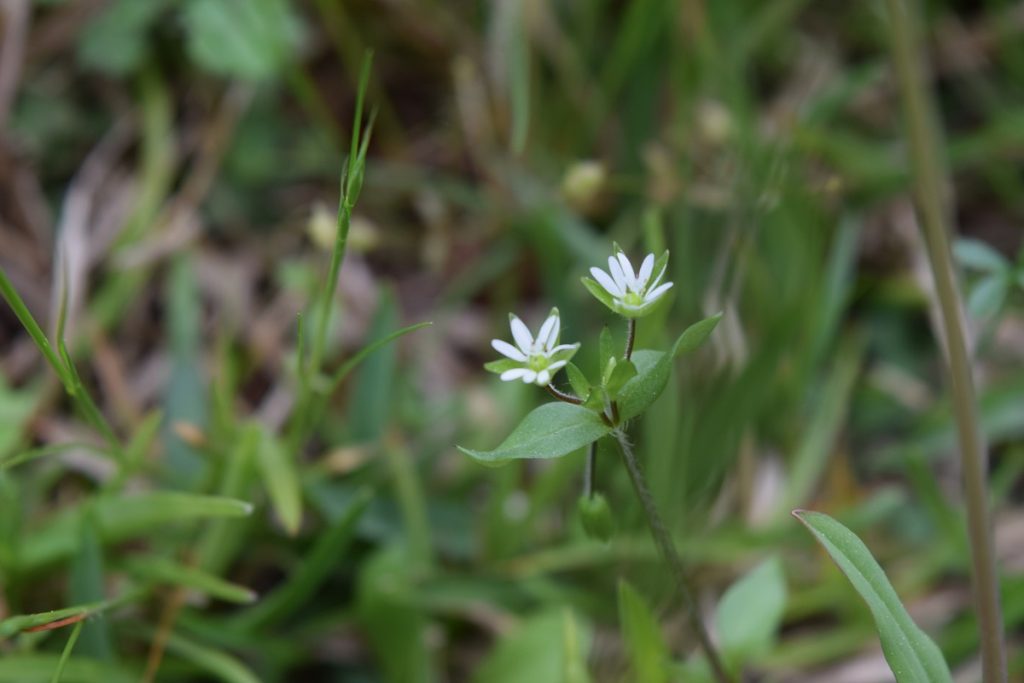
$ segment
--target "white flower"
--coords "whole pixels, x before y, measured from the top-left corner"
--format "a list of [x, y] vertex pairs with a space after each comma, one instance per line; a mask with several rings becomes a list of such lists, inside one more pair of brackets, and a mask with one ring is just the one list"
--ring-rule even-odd
[[667, 250], [657, 261], [653, 253], [647, 255], [641, 264], [639, 270], [635, 272], [627, 256], [616, 246], [616, 253], [608, 259], [609, 273], [595, 267], [589, 269], [593, 279], [583, 277], [583, 283], [593, 295], [614, 311], [628, 318], [635, 318], [645, 316], [673, 285], [671, 282], [660, 283], [666, 271], [668, 256]]
[[579, 344], [558, 344], [560, 332], [560, 319], [558, 309], [554, 307], [535, 337], [530, 332], [526, 325], [515, 315], [510, 314], [510, 326], [515, 345], [499, 339], [491, 340], [492, 347], [506, 357], [486, 364], [485, 369], [498, 373], [503, 381], [521, 380], [528, 384], [532, 383], [543, 387], [548, 385], [557, 371], [564, 367], [579, 348]]

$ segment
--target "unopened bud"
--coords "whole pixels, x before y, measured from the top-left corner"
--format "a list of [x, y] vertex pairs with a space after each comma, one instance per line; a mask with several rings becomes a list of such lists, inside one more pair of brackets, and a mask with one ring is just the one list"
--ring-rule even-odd
[[578, 510], [583, 527], [588, 537], [608, 543], [614, 531], [614, 522], [610, 508], [604, 496], [598, 492], [590, 496], [581, 496], [578, 502]]

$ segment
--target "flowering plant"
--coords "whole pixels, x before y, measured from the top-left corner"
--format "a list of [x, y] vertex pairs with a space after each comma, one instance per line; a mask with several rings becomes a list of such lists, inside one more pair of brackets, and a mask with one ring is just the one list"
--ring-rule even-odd
[[[557, 399], [533, 410], [494, 451], [459, 449], [482, 463], [497, 464], [524, 458], [557, 458], [589, 446], [583, 495], [578, 506], [582, 524], [588, 535], [607, 541], [613, 532], [614, 520], [608, 501], [594, 489], [597, 453], [618, 446], [637, 496], [646, 513], [651, 532], [675, 578], [694, 632], [700, 641], [708, 664], [720, 683], [732, 680], [714, 647], [693, 601], [682, 562], [661, 518], [625, 430], [629, 421], [644, 412], [665, 391], [674, 359], [700, 345], [717, 326], [721, 313], [687, 327], [668, 350], [634, 350], [637, 320], [650, 314], [666, 297], [674, 284], [665, 282], [669, 253], [647, 255], [636, 270], [622, 249], [615, 245], [606, 271], [595, 267], [581, 282], [604, 305], [627, 320], [627, 338], [623, 352], [615, 351], [609, 330], [605, 327], [599, 339], [599, 373], [594, 383], [571, 361], [581, 344], [560, 344], [560, 316], [553, 308], [534, 336], [518, 316], [509, 315], [513, 344], [500, 339], [492, 339], [492, 347], [504, 357], [486, 364], [486, 369], [499, 374], [503, 381], [520, 381], [542, 387]], [[572, 391], [556, 387], [556, 375], [564, 368]]]

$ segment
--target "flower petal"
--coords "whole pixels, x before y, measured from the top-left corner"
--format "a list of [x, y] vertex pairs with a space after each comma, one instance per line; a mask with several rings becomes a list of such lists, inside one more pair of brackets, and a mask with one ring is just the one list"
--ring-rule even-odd
[[624, 295], [628, 289], [628, 284], [621, 266], [615, 257], [609, 257], [608, 261], [609, 265], [609, 271], [612, 277]]
[[624, 296], [625, 292], [609, 275], [602, 270], [593, 266], [590, 270], [591, 274], [594, 278], [606, 291], [613, 296], [618, 297]]
[[526, 369], [524, 375], [522, 376], [523, 382], [527, 384], [534, 383], [537, 377], [537, 373], [535, 371]]
[[638, 286], [637, 279], [628, 257], [621, 251], [617, 253], [617, 259], [622, 268], [626, 282], [630, 289], [637, 292]]
[[548, 369], [540, 371], [537, 375], [536, 383], [540, 386], [546, 386], [550, 383], [551, 379], [551, 375]]
[[673, 283], [668, 282], [659, 286], [645, 295], [644, 300], [646, 304], [654, 301], [660, 297], [665, 292], [673, 286]]
[[515, 361], [524, 362], [528, 359], [527, 355], [522, 352], [514, 346], [503, 340], [497, 339], [493, 339], [491, 342], [492, 347], [501, 354]]
[[526, 325], [515, 315], [510, 315], [510, 326], [513, 337], [516, 343], [522, 352], [527, 355], [531, 354], [534, 339]]
[[553, 341], [552, 330], [557, 328], [558, 324], [558, 314], [551, 314], [542, 325], [538, 333], [535, 341], [538, 351], [547, 348]]
[[522, 378], [531, 371], [526, 368], [515, 368], [503, 372], [500, 376], [501, 381], [511, 381]]
[[655, 257], [653, 253], [646, 256], [639, 270], [637, 277], [638, 288], [641, 289], [646, 285], [652, 273], [655, 261]]

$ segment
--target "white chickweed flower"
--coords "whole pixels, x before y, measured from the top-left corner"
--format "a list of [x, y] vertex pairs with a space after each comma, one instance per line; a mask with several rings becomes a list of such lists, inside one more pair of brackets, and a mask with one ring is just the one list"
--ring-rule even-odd
[[510, 326], [515, 345], [499, 339], [491, 340], [492, 347], [506, 358], [484, 364], [487, 370], [500, 374], [501, 381], [521, 380], [528, 384], [532, 383], [545, 388], [550, 383], [557, 371], [564, 367], [579, 348], [580, 344], [558, 344], [560, 332], [560, 319], [558, 309], [554, 307], [534, 338], [526, 326], [516, 315], [510, 314]]
[[608, 258], [609, 273], [595, 267], [589, 269], [593, 279], [586, 277], [582, 279], [584, 284], [591, 293], [613, 311], [627, 318], [637, 318], [648, 314], [658, 301], [673, 286], [671, 282], [660, 283], [666, 271], [668, 258], [668, 250], [656, 260], [653, 253], [647, 255], [641, 264], [639, 270], [635, 272], [627, 256], [616, 246], [614, 255]]

